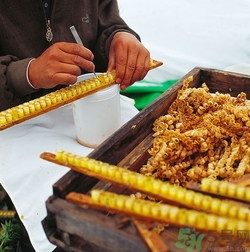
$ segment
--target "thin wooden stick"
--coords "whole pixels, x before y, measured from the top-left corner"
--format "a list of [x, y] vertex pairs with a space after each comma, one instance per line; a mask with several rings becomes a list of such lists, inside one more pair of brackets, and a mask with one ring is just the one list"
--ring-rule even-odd
[[241, 220], [246, 221], [250, 220], [250, 210], [244, 206], [234, 202], [226, 202], [198, 192], [181, 187], [176, 186], [158, 179], [151, 178], [141, 174], [99, 161], [86, 157], [81, 157], [74, 154], [62, 150], [58, 150], [56, 155], [49, 153], [42, 153], [40, 157], [48, 161], [69, 167], [73, 170], [96, 178], [127, 187], [131, 190], [140, 192], [173, 205], [182, 206], [186, 208], [193, 209], [222, 216], [232, 217]]
[[133, 217], [132, 219], [139, 233], [151, 252], [168, 252], [169, 250], [168, 246], [163, 241], [160, 235], [153, 229], [149, 230], [145, 225], [145, 222], [136, 218]]
[[171, 225], [178, 227], [191, 226], [197, 229], [197, 230], [206, 232], [210, 230], [215, 230], [220, 233], [223, 230], [230, 230], [234, 231], [232, 235], [237, 236], [237, 230], [249, 230], [250, 226], [248, 222], [226, 217], [219, 216], [202, 212], [187, 209], [165, 204], [160, 204], [156, 202], [148, 201], [141, 199], [136, 199], [129, 196], [121, 195], [109, 192], [96, 190], [92, 190], [91, 197], [81, 193], [71, 192], [65, 196], [67, 200], [73, 203], [106, 211], [126, 215], [142, 221], [154, 222]]

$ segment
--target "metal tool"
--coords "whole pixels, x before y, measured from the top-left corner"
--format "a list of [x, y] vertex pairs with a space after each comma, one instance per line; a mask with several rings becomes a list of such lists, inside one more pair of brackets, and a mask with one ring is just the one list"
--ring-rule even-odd
[[[79, 44], [84, 46], [76, 29], [74, 26], [71, 26], [70, 29], [78, 45]], [[96, 78], [98, 78], [95, 72], [95, 70], [93, 70], [93, 73]]]

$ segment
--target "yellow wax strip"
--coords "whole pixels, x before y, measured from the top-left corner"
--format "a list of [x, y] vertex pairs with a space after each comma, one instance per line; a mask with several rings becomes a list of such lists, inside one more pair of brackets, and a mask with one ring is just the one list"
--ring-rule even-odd
[[212, 213], [219, 215], [246, 221], [250, 221], [250, 211], [247, 207], [239, 206], [238, 204], [234, 204], [191, 190], [181, 187], [173, 185], [169, 183], [128, 170], [96, 160], [91, 158], [79, 156], [63, 150], [57, 150], [55, 155], [48, 153], [43, 153], [40, 157], [46, 160], [66, 166], [70, 167], [71, 169], [84, 174], [108, 181], [114, 183], [129, 187], [130, 189], [138, 191], [162, 200], [169, 201], [185, 207]]
[[83, 97], [114, 84], [115, 84], [115, 71], [106, 73], [99, 75], [98, 79], [94, 78], [82, 81], [74, 85], [69, 86], [65, 87], [41, 97], [11, 108], [4, 111], [0, 112], [0, 130], [5, 129], [11, 126], [22, 122], [26, 120], [34, 117], [57, 108]]
[[14, 217], [16, 213], [16, 211], [12, 210], [0, 210], [0, 218], [7, 219], [9, 219], [14, 218]]
[[[82, 81], [73, 85], [65, 87], [41, 97], [11, 108], [0, 112], [0, 130], [2, 130], [37, 116], [72, 102], [93, 93], [108, 87], [112, 85], [116, 84], [116, 71], [113, 71], [101, 74], [96, 79], [96, 77]], [[150, 62], [150, 69], [153, 69], [163, 64], [164, 63], [151, 59]]]
[[66, 199], [74, 203], [87, 205], [98, 208], [105, 209], [112, 212], [117, 212], [122, 214], [129, 215], [150, 221], [156, 221], [162, 223], [171, 224], [177, 226], [190, 226], [202, 230], [215, 230], [220, 233], [223, 230], [232, 230], [236, 236], [237, 230], [249, 230], [250, 224], [247, 222], [206, 213], [193, 210], [190, 210], [169, 205], [136, 198], [130, 196], [120, 195], [114, 193], [97, 190], [91, 190], [91, 197], [83, 194], [72, 192], [67, 195]]
[[249, 187], [239, 186], [236, 184], [225, 181], [220, 181], [207, 178], [201, 179], [201, 183], [200, 187], [201, 191], [213, 193], [213, 194], [225, 196], [234, 199], [242, 200], [248, 202], [250, 202], [250, 189]]

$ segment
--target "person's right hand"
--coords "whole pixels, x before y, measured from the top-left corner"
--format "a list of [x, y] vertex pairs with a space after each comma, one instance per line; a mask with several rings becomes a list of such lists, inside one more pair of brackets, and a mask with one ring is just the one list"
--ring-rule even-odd
[[52, 88], [60, 84], [66, 84], [64, 85], [74, 84], [77, 80], [77, 76], [81, 74], [81, 68], [89, 72], [93, 72], [94, 68], [93, 60], [94, 56], [90, 50], [83, 46], [75, 43], [59, 42], [54, 44], [45, 51], [37, 58], [32, 61], [29, 67], [28, 72], [28, 76], [31, 83], [35, 88], [42, 88], [47, 89]]

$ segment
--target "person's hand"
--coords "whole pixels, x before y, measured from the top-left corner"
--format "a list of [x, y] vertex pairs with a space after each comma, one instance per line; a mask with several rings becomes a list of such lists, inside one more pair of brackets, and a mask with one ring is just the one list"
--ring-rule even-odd
[[109, 58], [108, 71], [115, 69], [116, 71], [116, 83], [120, 84], [120, 88], [123, 90], [134, 83], [135, 81], [142, 80], [146, 75], [149, 70], [150, 66], [150, 53], [133, 34], [126, 32], [117, 32], [114, 36], [110, 47]]
[[74, 43], [59, 42], [54, 44], [45, 51], [37, 58], [31, 62], [28, 72], [29, 79], [32, 85], [37, 88], [43, 88], [47, 89], [52, 88], [60, 84], [66, 84], [64, 85], [74, 84], [77, 80], [77, 76], [81, 74], [81, 68], [89, 72], [93, 72], [94, 68], [92, 61], [94, 57], [91, 51], [85, 47], [81, 45]]

